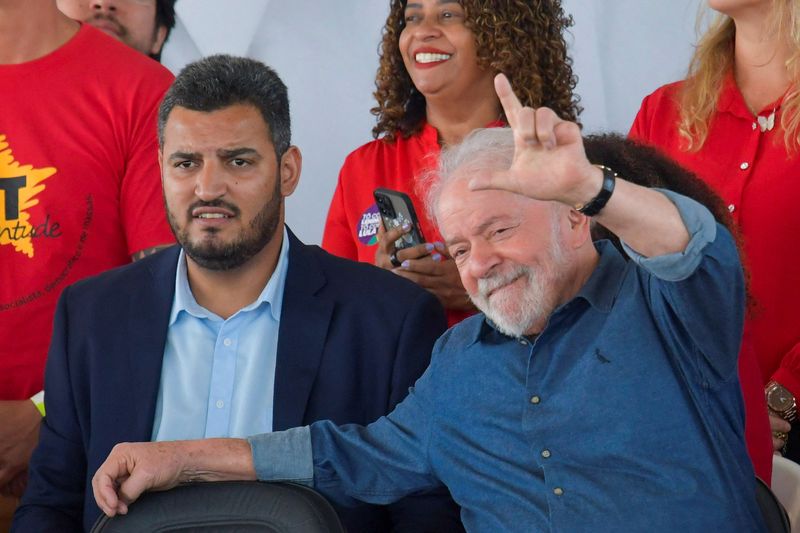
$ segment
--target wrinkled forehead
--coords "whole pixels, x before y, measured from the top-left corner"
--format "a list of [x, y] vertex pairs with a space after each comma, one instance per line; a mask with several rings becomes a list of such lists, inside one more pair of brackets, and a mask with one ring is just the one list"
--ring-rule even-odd
[[473, 191], [469, 190], [468, 179], [455, 179], [442, 187], [436, 211], [436, 217], [440, 232], [446, 241], [463, 238], [478, 232], [493, 221], [508, 221], [520, 222], [524, 220], [544, 220], [550, 216], [551, 202], [540, 202], [510, 192], [499, 190], [487, 190]]

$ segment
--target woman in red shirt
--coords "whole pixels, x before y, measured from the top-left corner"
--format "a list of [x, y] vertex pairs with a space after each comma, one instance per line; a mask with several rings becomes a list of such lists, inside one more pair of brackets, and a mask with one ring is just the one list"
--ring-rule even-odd
[[[493, 76], [504, 71], [525, 105], [551, 107], [564, 119], [575, 121], [580, 110], [572, 92], [576, 83], [562, 33], [572, 23], [564, 14], [559, 0], [519, 0], [500, 3], [488, 0], [469, 0], [446, 2], [439, 0], [392, 0], [381, 46], [375, 96], [379, 104], [371, 110], [379, 119], [373, 131], [376, 140], [357, 149], [347, 157], [341, 171], [324, 230], [323, 247], [336, 255], [377, 264], [415, 282], [434, 293], [447, 310], [451, 326], [473, 311], [454, 266], [441, 243], [441, 236], [423, 207], [419, 176], [434, 165], [441, 146], [457, 143], [474, 128], [503, 125], [502, 109], [494, 90]], [[377, 186], [407, 193], [414, 203], [427, 244], [396, 252], [393, 245], [401, 230], [389, 231], [385, 236], [372, 192]]]
[[[794, 399], [800, 392], [800, 277], [798, 248], [793, 245], [800, 230], [800, 212], [795, 204], [800, 190], [800, 93], [798, 87], [800, 48], [800, 2], [793, 0], [710, 0], [710, 6], [721, 13], [698, 44], [686, 80], [661, 87], [644, 100], [629, 135], [659, 147], [701, 177], [723, 198], [743, 237], [744, 259], [750, 273], [750, 289], [755, 301], [746, 324], [740, 367], [748, 421], [748, 444], [757, 472], [764, 470], [761, 448], [780, 450], [791, 440], [788, 452], [797, 460], [800, 443], [795, 443], [797, 429], [787, 437], [794, 414]], [[763, 435], [751, 433], [763, 408], [764, 392], [771, 407], [769, 423], [763, 423]], [[758, 364], [748, 368], [747, 350], [753, 350]], [[748, 382], [759, 383], [754, 393], [748, 394]]]

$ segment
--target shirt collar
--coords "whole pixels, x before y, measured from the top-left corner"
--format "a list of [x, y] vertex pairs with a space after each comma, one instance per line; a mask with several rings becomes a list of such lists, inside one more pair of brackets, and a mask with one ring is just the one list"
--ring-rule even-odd
[[[579, 298], [586, 300], [591, 306], [604, 313], [610, 312], [623, 281], [628, 263], [610, 241], [602, 240], [594, 243], [599, 255], [599, 261], [589, 278], [579, 291], [572, 301]], [[509, 338], [499, 333], [485, 315], [481, 315], [481, 319], [475, 327], [472, 343], [480, 341], [492, 342], [493, 337], [488, 334], [499, 335], [498, 339], [507, 339]]]
[[717, 106], [718, 112], [727, 112], [732, 114], [741, 118], [752, 119], [752, 114], [748, 108], [735, 82], [732, 70], [729, 70], [723, 79], [722, 86], [718, 99]]
[[[753, 114], [748, 107], [736, 83], [732, 69], [724, 77], [717, 104], [717, 112], [727, 112], [735, 116], [749, 120], [753, 119]], [[780, 96], [777, 100], [768, 104], [758, 111], [757, 115], [768, 113], [780, 108], [785, 94]]]
[[599, 262], [587, 281], [579, 291], [575, 298], [583, 298], [591, 305], [601, 312], [607, 313], [611, 310], [625, 275], [627, 262], [611, 242], [607, 240], [602, 240], [594, 243], [599, 255]]
[[[284, 226], [282, 237], [282, 245], [274, 272], [256, 300], [236, 313], [237, 314], [255, 309], [266, 303], [274, 320], [279, 322], [281, 313], [283, 295], [288, 265], [289, 240], [287, 231]], [[169, 326], [173, 326], [181, 311], [198, 318], [221, 321], [220, 317], [198, 304], [191, 291], [189, 284], [185, 251], [181, 249], [178, 259], [175, 284], [175, 294], [169, 321]]]

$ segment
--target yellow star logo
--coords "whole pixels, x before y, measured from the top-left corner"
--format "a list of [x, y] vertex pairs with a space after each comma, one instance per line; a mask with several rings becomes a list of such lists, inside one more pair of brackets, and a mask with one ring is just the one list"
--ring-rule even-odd
[[34, 169], [32, 165], [22, 165], [15, 161], [5, 135], [0, 134], [0, 245], [13, 245], [16, 251], [24, 254], [31, 258], [35, 255], [32, 239], [35, 233], [28, 210], [40, 202], [35, 197], [45, 189], [44, 181], [55, 173], [57, 169], [53, 167]]

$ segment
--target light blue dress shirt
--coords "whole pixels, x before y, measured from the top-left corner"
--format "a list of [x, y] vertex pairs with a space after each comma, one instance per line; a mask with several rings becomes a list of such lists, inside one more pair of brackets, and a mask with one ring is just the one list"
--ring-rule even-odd
[[175, 295], [170, 318], [152, 435], [154, 441], [224, 437], [243, 437], [272, 431], [274, 382], [281, 308], [288, 263], [289, 239], [284, 227], [282, 245], [275, 271], [257, 299], [225, 320], [198, 304], [190, 289], [185, 254], [181, 251], [178, 261]]

